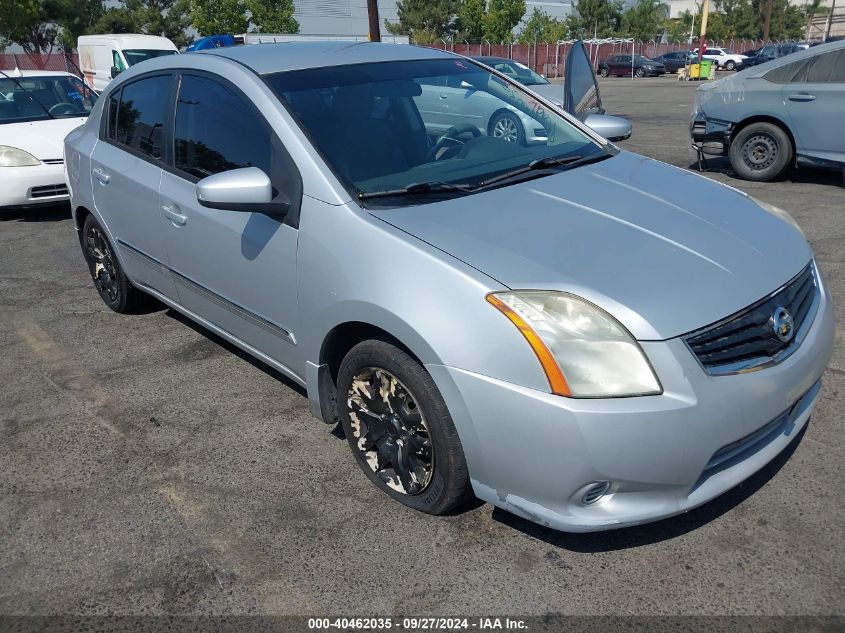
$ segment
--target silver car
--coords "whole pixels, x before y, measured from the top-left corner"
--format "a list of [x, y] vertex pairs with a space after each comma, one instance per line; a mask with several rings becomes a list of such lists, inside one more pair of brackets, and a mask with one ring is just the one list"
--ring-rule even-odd
[[845, 126], [841, 120], [845, 109], [845, 40], [803, 50], [745, 70], [727, 78], [702, 84], [698, 89], [690, 129], [694, 147], [698, 150], [700, 161], [707, 154], [727, 154], [737, 175], [747, 180], [766, 181], [774, 179], [794, 164], [839, 169], [845, 170]]
[[[153, 296], [304, 386], [313, 415], [330, 424], [341, 423], [355, 460], [375, 486], [413, 509], [439, 514], [453, 509], [471, 495], [555, 529], [583, 531], [621, 527], [682, 513], [732, 488], [771, 460], [800, 434], [819, 398], [820, 378], [831, 355], [834, 333], [832, 302], [804, 235], [786, 213], [700, 176], [616, 148], [574, 118], [495, 71], [450, 53], [412, 46], [323, 42], [238, 47], [153, 60], [133, 66], [109, 85], [86, 124], [66, 138], [65, 153], [73, 212], [85, 258], [99, 295], [116, 312], [129, 312]], [[423, 78], [443, 76], [467, 92], [482, 91], [545, 127], [547, 142], [524, 146], [482, 133], [472, 120], [460, 119], [434, 140], [417, 103]]]

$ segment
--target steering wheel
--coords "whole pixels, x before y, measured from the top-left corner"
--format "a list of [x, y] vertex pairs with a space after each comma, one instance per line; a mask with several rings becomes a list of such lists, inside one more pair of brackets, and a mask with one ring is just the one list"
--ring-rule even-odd
[[476, 126], [468, 123], [460, 123], [451, 127], [442, 135], [438, 139], [435, 144], [429, 151], [427, 155], [427, 161], [438, 160], [438, 155], [444, 148], [453, 147], [465, 144], [458, 137], [465, 134], [470, 134], [476, 138], [480, 137], [482, 133]]
[[77, 108], [71, 104], [67, 103], [57, 103], [52, 106], [48, 110], [50, 115], [72, 114], [77, 113]]

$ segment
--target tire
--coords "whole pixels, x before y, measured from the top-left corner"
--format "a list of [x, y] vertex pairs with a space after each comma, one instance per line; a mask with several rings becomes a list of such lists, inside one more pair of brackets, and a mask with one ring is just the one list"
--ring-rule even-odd
[[779, 176], [791, 163], [793, 156], [793, 149], [789, 136], [782, 128], [774, 124], [766, 122], [759, 122], [750, 124], [738, 132], [732, 141], [729, 152], [730, 161], [734, 170], [741, 178], [753, 181], [769, 181]]
[[102, 227], [93, 215], [88, 215], [83, 226], [81, 240], [83, 253], [96, 289], [106, 305], [115, 312], [125, 314], [132, 313], [152, 302], [152, 298], [133, 286], [126, 276]]
[[[404, 351], [384, 340], [368, 340], [354, 346], [342, 361], [337, 378], [338, 402], [341, 422], [355, 459], [368, 478], [387, 495], [413, 509], [437, 515], [446, 513], [463, 503], [471, 494], [468, 472], [460, 440], [443, 398], [427, 371]], [[411, 448], [403, 463], [401, 451]], [[383, 385], [378, 391], [370, 390], [374, 383]]]
[[600, 76], [604, 77], [608, 77], [610, 73], [609, 74], [609, 69], [606, 67], [602, 67], [599, 71]]
[[725, 69], [729, 71], [734, 71], [736, 68], [736, 63], [732, 60], [728, 60], [725, 65]]
[[645, 72], [643, 68], [639, 67], [635, 69], [634, 73], [636, 77], [641, 78], [645, 76]]
[[501, 112], [493, 116], [488, 126], [489, 135], [498, 138], [503, 138], [508, 141], [522, 145], [526, 144], [525, 132], [522, 124], [518, 117], [509, 112]]

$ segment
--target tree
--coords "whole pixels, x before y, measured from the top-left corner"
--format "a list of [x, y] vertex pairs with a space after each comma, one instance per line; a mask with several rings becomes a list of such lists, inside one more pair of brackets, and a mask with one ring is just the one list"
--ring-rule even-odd
[[512, 39], [513, 31], [525, 14], [526, 10], [525, 0], [490, 0], [484, 22], [484, 35], [487, 40], [493, 42], [501, 42]]
[[524, 44], [539, 42], [546, 42], [551, 43], [566, 39], [567, 29], [565, 23], [562, 21], [552, 17], [541, 9], [535, 7], [530, 17], [526, 22], [519, 34], [518, 41]]
[[189, 15], [190, 11], [189, 0], [119, 0], [119, 6], [108, 8], [96, 23], [94, 30], [100, 33], [141, 33], [168, 37], [178, 48], [187, 45], [193, 39], [184, 32], [191, 22]]
[[425, 44], [433, 43], [451, 34], [454, 30], [458, 5], [457, 0], [397, 0], [398, 23], [391, 23], [385, 20], [385, 26], [391, 33], [410, 35], [416, 43]]
[[480, 42], [484, 36], [484, 24], [486, 12], [486, 0], [462, 0], [458, 9], [457, 19], [457, 28], [460, 33], [459, 38], [473, 42]]
[[18, 44], [27, 55], [38, 55], [52, 52], [59, 34], [59, 29], [53, 18], [54, 9], [52, 0], [7, 0], [0, 5], [0, 42], [5, 46], [7, 42]]
[[78, 37], [90, 33], [104, 11], [102, 0], [54, 0], [55, 20], [60, 30], [59, 41], [63, 49], [68, 53], [76, 47]]
[[638, 0], [637, 4], [626, 11], [622, 14], [621, 28], [623, 33], [641, 41], [650, 41], [659, 37], [663, 32], [663, 24], [668, 15], [668, 6], [657, 0]]
[[255, 32], [278, 33], [298, 33], [299, 25], [293, 15], [294, 11], [293, 0], [245, 0], [246, 7], [249, 12], [252, 28]]
[[249, 20], [246, 15], [246, 10], [243, 0], [190, 0], [189, 10], [192, 25], [201, 36], [230, 33], [235, 34], [245, 33], [249, 27]]
[[592, 37], [595, 33], [599, 38], [613, 36], [618, 30], [621, 22], [623, 0], [578, 0], [574, 5], [574, 11], [567, 18], [566, 22], [571, 36], [586, 37]]

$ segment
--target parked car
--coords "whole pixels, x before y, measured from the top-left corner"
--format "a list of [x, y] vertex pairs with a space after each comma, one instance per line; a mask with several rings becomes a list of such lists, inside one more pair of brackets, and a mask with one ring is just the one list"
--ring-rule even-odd
[[[736, 70], [744, 65], [747, 58], [743, 55], [734, 53], [730, 50], [725, 48], [715, 47], [711, 48], [707, 47], [702, 55], [702, 59], [708, 59], [716, 62], [717, 67], [730, 71]], [[693, 55], [697, 58], [699, 48], [693, 49]]]
[[81, 70], [86, 81], [98, 92], [102, 91], [112, 78], [129, 67], [142, 61], [156, 57], [177, 54], [178, 50], [172, 41], [164, 37], [141, 34], [104, 34], [79, 36], [77, 45]]
[[[158, 59], [128, 69], [107, 88], [86, 125], [67, 136], [65, 147], [75, 226], [94, 285], [109, 309], [128, 313], [151, 295], [303, 386], [312, 412], [330, 425], [340, 421], [356, 463], [377, 488], [410, 508], [437, 514], [456, 508], [470, 494], [551, 528], [578, 531], [618, 528], [684, 512], [728, 490], [768, 463], [799, 436], [819, 397], [820, 382], [834, 344], [833, 304], [805, 237], [787, 213], [723, 185], [608, 144], [573, 116], [547, 107], [519, 84], [475, 62], [440, 50], [376, 43], [320, 42], [238, 47]], [[546, 141], [525, 146], [480, 132], [475, 113], [465, 112], [432, 144], [426, 131], [438, 113], [420, 110], [416, 99], [433, 76], [465, 93], [484, 92], [544, 127]], [[588, 77], [569, 77], [570, 98], [581, 104], [596, 81], [587, 62]], [[439, 103], [442, 116], [452, 111], [449, 97]]]
[[565, 109], [608, 140], [618, 141], [630, 138], [632, 130], [630, 122], [625, 119], [605, 114], [595, 77], [591, 69], [581, 68], [579, 72], [573, 69], [573, 64], [580, 66], [591, 65], [582, 42], [576, 42], [570, 49], [565, 66], [565, 76], [585, 77], [594, 84], [592, 88], [588, 86], [577, 86], [580, 102], [576, 103], [574, 99], [567, 100], [566, 95], [571, 93], [566, 84], [555, 84], [521, 63], [506, 58], [492, 57], [477, 57], [473, 59], [506, 75], [557, 106]]
[[654, 61], [663, 64], [667, 72], [672, 73], [676, 73], [681, 69], [685, 68], [690, 62], [690, 56], [693, 54], [689, 51], [673, 51], [654, 58]]
[[791, 43], [785, 44], [773, 44], [762, 47], [756, 55], [745, 60], [742, 66], [747, 67], [756, 66], [809, 48], [808, 46]]
[[96, 100], [96, 94], [77, 77], [66, 72], [48, 71], [20, 71], [16, 73], [0, 71], [0, 184], [0, 208], [28, 207], [65, 201], [69, 197], [64, 175], [63, 141], [67, 133], [85, 122]]
[[661, 63], [641, 55], [629, 55], [622, 54], [611, 56], [599, 63], [598, 68], [598, 72], [602, 77], [606, 77], [610, 75], [623, 76], [631, 76], [632, 74], [637, 77], [654, 76], [659, 76], [666, 73], [666, 67]]
[[713, 83], [704, 84], [698, 88], [690, 130], [694, 144], [703, 152], [727, 154], [737, 175], [746, 179], [760, 181], [772, 180], [793, 164], [839, 168], [845, 167], [845, 128], [842, 124], [842, 114], [845, 110], [845, 41], [813, 47], [747, 70]]
[[760, 51], [763, 47], [757, 47], [759, 48], [745, 50], [740, 54], [748, 58], [756, 56]]

